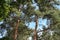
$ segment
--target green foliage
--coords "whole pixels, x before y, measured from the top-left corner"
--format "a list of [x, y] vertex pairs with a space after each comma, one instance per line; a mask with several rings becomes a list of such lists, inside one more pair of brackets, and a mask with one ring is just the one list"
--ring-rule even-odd
[[3, 3], [3, 0], [2, 1], [0, 5], [0, 18], [1, 20], [7, 17], [10, 11], [9, 8], [10, 10], [10, 4], [9, 6], [6, 2], [5, 4], [5, 0]]
[[[51, 30], [53, 30], [53, 31], [58, 31], [60, 29], [60, 11], [59, 11], [53, 8], [53, 5], [51, 4], [52, 1], [54, 1], [54, 4], [60, 4], [59, 2], [56, 1], [56, 0], [52, 0], [50, 1], [50, 0], [34, 0], [37, 4], [39, 8], [39, 10], [35, 10], [35, 8], [33, 6], [31, 6], [32, 5], [32, 0], [16, 0], [16, 1], [13, 1], [13, 0], [0, 0], [0, 20], [5, 20], [6, 23], [9, 24], [14, 29], [16, 25], [17, 20], [19, 19], [21, 21], [19, 25], [19, 28], [18, 28], [18, 34], [19, 36], [18, 36], [18, 40], [21, 38], [21, 40], [27, 39], [26, 38], [29, 36], [32, 30], [27, 27], [26, 27], [26, 25], [25, 25], [25, 20], [26, 22], [31, 22], [33, 20], [29, 18], [34, 15], [36, 16], [37, 14], [38, 18], [37, 19], [41, 17], [44, 17], [45, 18], [45, 15], [48, 15], [48, 16], [46, 16], [47, 19], [50, 16], [52, 20], [51, 21], [53, 21], [53, 24], [51, 25], [52, 27], [51, 27]], [[40, 39], [43, 40], [44, 39], [44, 40], [59, 40], [59, 38], [60, 36], [59, 36], [60, 34], [59, 34], [60, 32], [54, 32], [54, 34], [52, 36], [48, 34], [48, 32], [43, 32], [43, 36], [42, 37], [43, 39]], [[13, 29], [10, 33], [9, 30], [8, 31], [9, 34], [12, 33], [10, 37], [10, 40], [11, 40], [13, 34], [12, 32], [14, 31]], [[15, 16], [11, 17], [11, 14], [16, 14]], [[24, 13], [24, 17], [21, 14], [22, 11]], [[24, 7], [25, 4], [27, 6], [26, 9]], [[23, 18], [21, 19], [20, 17], [22, 16]], [[35, 21], [35, 16], [33, 21]], [[26, 37], [25, 39], [24, 37]], [[56, 37], [56, 36], [58, 36]], [[57, 38], [57, 37], [59, 37]], [[21, 7], [21, 8], [20, 7]], [[19, 18], [20, 18], [20, 19]], [[7, 38], [6, 39], [7, 39]]]

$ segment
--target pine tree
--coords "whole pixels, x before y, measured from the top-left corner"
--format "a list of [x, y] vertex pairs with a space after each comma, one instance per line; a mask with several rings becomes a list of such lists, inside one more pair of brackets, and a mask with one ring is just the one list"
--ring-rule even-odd
[[[59, 28], [59, 24], [60, 24], [60, 13], [59, 10], [55, 9], [55, 7], [53, 6], [54, 4], [59, 5], [60, 3], [57, 1], [56, 0], [34, 0], [36, 4], [37, 3], [37, 6], [39, 7], [39, 10], [35, 10], [35, 8], [33, 6], [31, 6], [33, 4], [33, 1], [32, 0], [2, 0], [2, 1], [0, 1], [1, 4], [0, 4], [0, 10], [1, 12], [0, 12], [0, 20], [3, 20], [11, 24], [10, 24], [13, 27], [14, 26], [15, 29], [14, 30], [15, 30], [15, 34], [13, 34], [14, 36], [13, 40], [17, 40], [17, 35], [18, 35], [18, 27], [19, 25], [18, 24], [20, 24], [21, 21], [24, 22], [23, 24], [25, 23], [25, 20], [26, 22], [31, 22], [31, 21], [34, 21], [36, 23], [35, 29], [34, 29], [34, 38], [32, 39], [37, 40], [37, 27], [38, 27], [38, 20], [41, 16], [44, 19], [44, 18], [47, 18], [48, 20], [51, 20], [51, 24], [50, 27], [47, 28], [47, 29], [44, 29], [42, 31], [44, 31], [45, 34], [45, 31], [47, 31], [49, 29], [49, 30], [53, 30], [54, 31], [54, 33], [57, 33], [52, 36], [55, 37], [56, 35], [58, 38], [59, 36], [57, 36], [57, 34], [59, 34], [59, 32], [55, 32], [58, 31]], [[31, 16], [35, 16], [34, 19], [32, 20]], [[23, 17], [21, 12], [23, 12], [24, 13], [24, 17]], [[44, 34], [43, 35], [44, 37], [41, 37], [47, 40], [49, 40], [45, 38]], [[26, 5], [28, 7], [24, 8], [24, 5]], [[51, 35], [47, 35], [47, 37]], [[57, 40], [59, 40], [59, 38], [58, 39], [56, 38]], [[11, 18], [9, 19], [9, 18]], [[7, 19], [8, 19], [8, 20]], [[55, 35], [55, 36], [54, 36]], [[55, 39], [55, 38], [54, 38]], [[51, 40], [51, 39], [50, 40]]]

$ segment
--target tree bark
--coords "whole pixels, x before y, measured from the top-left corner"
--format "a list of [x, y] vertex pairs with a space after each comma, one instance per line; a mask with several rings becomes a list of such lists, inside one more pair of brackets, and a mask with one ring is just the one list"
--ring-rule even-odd
[[35, 16], [35, 20], [36, 24], [34, 31], [34, 40], [37, 40], [37, 32], [38, 22], [38, 18], [39, 17]]
[[16, 24], [16, 25], [15, 29], [14, 40], [17, 40], [18, 33], [18, 29], [19, 23], [20, 20], [18, 20]]

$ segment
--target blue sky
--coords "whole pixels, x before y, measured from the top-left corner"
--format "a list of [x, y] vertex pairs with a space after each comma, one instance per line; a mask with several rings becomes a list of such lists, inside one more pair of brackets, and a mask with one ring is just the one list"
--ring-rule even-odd
[[[48, 27], [47, 23], [47, 19], [45, 19], [39, 18], [38, 21], [38, 26], [37, 30], [41, 29], [42, 31], [42, 26]], [[25, 24], [29, 27], [28, 28], [34, 29], [35, 27], [35, 22], [30, 22], [28, 26], [28, 23]]]
[[59, 9], [60, 11], [60, 5], [56, 5], [57, 9]]
[[2, 21], [0, 23], [1, 24], [4, 22]]
[[[7, 30], [5, 29], [1, 29], [1, 26], [0, 28], [0, 38], [5, 37], [7, 32]], [[0, 23], [1, 24], [4, 22], [2, 21]]]
[[[7, 33], [7, 30], [5, 29], [0, 29], [0, 38], [5, 37]], [[2, 31], [2, 32], [1, 33], [1, 31]]]

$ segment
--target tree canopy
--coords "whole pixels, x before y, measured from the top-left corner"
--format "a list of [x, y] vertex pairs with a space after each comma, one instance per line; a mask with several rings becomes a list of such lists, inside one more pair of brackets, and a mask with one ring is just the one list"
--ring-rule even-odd
[[[30, 35], [30, 33], [33, 33], [34, 32], [35, 34], [34, 33], [33, 40], [39, 40], [37, 39], [38, 37], [37, 37], [37, 27], [38, 27], [38, 20], [39, 18], [42, 18], [44, 19], [47, 18], [48, 20], [50, 20], [50, 26], [47, 29], [44, 27], [42, 31], [43, 32], [41, 37], [39, 37], [41, 40], [60, 40], [59, 36], [60, 34], [59, 34], [60, 32], [59, 32], [59, 29], [60, 29], [60, 10], [56, 9], [56, 7], [54, 5], [60, 5], [60, 1], [59, 0], [0, 0], [0, 21], [2, 21], [3, 20], [3, 25], [1, 25], [2, 27], [1, 28], [7, 28], [8, 31], [8, 36], [10, 35], [11, 38], [9, 38], [7, 37], [8, 40], [20, 40], [19, 38], [21, 38], [21, 40], [26, 40], [26, 39]], [[28, 24], [29, 22], [34, 21], [36, 24], [34, 31], [32, 29], [30, 29], [25, 24], [27, 22]], [[35, 10], [35, 8], [33, 4], [35, 4], [36, 3], [36, 6], [38, 6], [39, 9]], [[6, 27], [6, 25], [9, 25], [9, 27], [12, 27], [13, 29], [12, 30]], [[49, 34], [50, 31], [53, 31], [54, 32], [52, 36]], [[33, 18], [32, 16], [34, 16]], [[9, 32], [10, 30], [11, 32]], [[26, 37], [26, 38], [23, 37]], [[45, 30], [47, 30], [45, 31]], [[13, 32], [15, 32], [13, 33]], [[12, 33], [10, 34], [10, 33]], [[14, 33], [16, 33], [14, 34]], [[12, 35], [14, 35], [12, 36]], [[41, 37], [43, 37], [41, 38]], [[14, 38], [12, 39], [12, 38]], [[33, 6], [32, 5], [33, 5]], [[32, 17], [32, 18], [31, 18]], [[33, 24], [32, 24], [33, 25]], [[26, 36], [27, 35], [27, 36]], [[57, 36], [57, 37], [56, 36]], [[57, 37], [58, 37], [58, 38]], [[3, 39], [2, 39], [3, 40]], [[5, 39], [4, 40], [5, 40]]]

